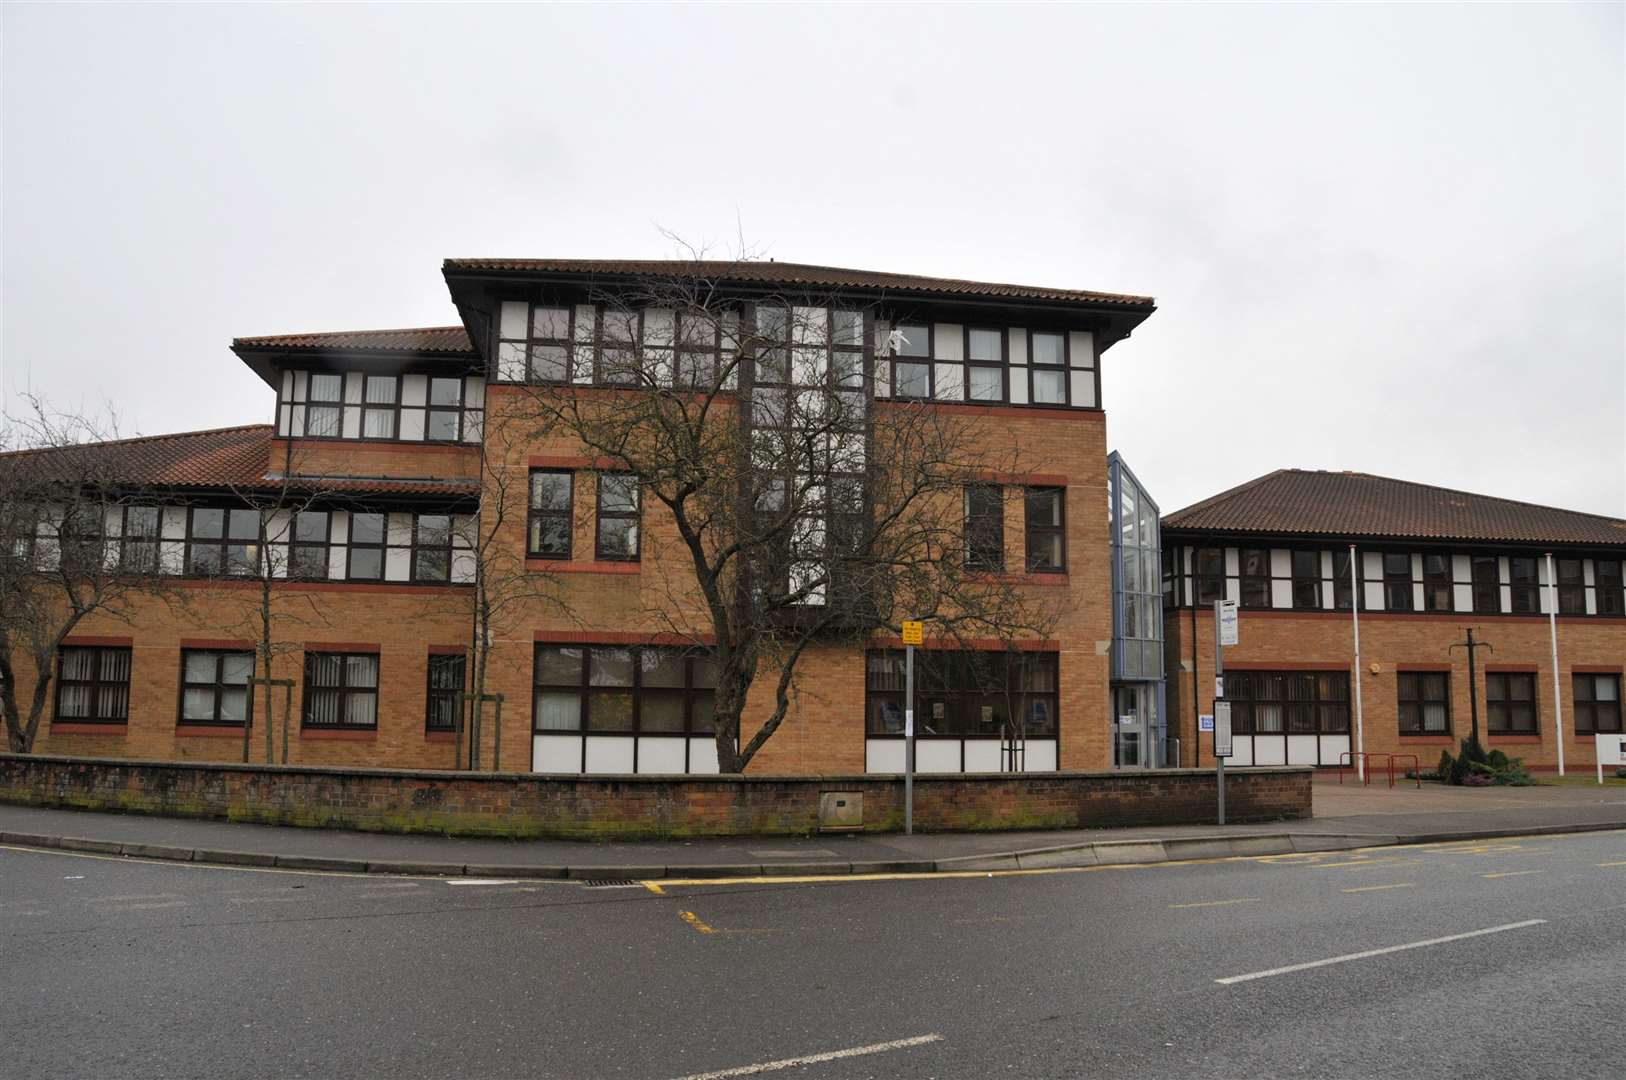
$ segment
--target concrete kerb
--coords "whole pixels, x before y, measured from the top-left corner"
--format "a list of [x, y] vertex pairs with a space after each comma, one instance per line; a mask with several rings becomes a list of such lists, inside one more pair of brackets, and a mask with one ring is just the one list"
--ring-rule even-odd
[[917, 874], [1151, 864], [1176, 861], [1277, 855], [1626, 829], [1626, 821], [1399, 834], [1336, 834], [1288, 833], [1096, 842], [927, 860], [883, 860], [848, 862], [656, 865], [601, 865], [467, 864], [396, 860], [368, 860], [182, 847], [30, 833], [0, 832], [0, 844], [158, 860], [362, 874], [572, 880], [839, 876], [886, 874]]

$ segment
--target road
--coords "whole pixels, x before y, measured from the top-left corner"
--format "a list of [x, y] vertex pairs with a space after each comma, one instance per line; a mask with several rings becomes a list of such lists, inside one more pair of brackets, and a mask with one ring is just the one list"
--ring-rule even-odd
[[853, 1050], [851, 1055], [745, 1075], [833, 1077], [1619, 1077], [1624, 1069], [1619, 1025], [1626, 1014], [1626, 831], [1479, 843], [1133, 867], [930, 878], [593, 886], [543, 881], [475, 883], [206, 867], [0, 848], [0, 1075], [7, 1077], [683, 1077]]

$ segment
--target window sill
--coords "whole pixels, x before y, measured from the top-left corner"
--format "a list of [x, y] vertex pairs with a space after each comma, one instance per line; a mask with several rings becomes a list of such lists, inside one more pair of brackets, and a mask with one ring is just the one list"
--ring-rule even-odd
[[1512, 744], [1539, 745], [1544, 741], [1540, 734], [1491, 734], [1487, 733], [1487, 742], [1498, 744]]
[[453, 731], [439, 730], [426, 730], [425, 735], [425, 741], [435, 743], [451, 743], [456, 741], [456, 733]]
[[377, 727], [361, 729], [310, 728], [301, 728], [299, 735], [301, 739], [345, 741], [377, 741]]
[[50, 726], [50, 731], [55, 734], [83, 734], [124, 736], [128, 729], [128, 721], [113, 723], [62, 721], [54, 721]]
[[971, 580], [994, 581], [1001, 581], [1017, 584], [1041, 586], [1067, 587], [1070, 583], [1069, 575], [1066, 571], [1054, 572], [1011, 572], [980, 570], [968, 570], [967, 575]]
[[242, 739], [245, 729], [241, 726], [193, 724], [178, 724], [175, 733], [177, 737], [231, 737]]
[[638, 574], [641, 570], [641, 563], [634, 561], [575, 561], [526, 558], [526, 569], [533, 571], [548, 571], [560, 573], [620, 574]]
[[1450, 734], [1412, 735], [1403, 734], [1398, 737], [1401, 744], [1442, 745], [1450, 745], [1456, 741], [1454, 736]]
[[1572, 738], [1573, 742], [1585, 745], [1593, 745], [1596, 735], [1602, 735], [1613, 738], [1626, 738], [1626, 731], [1603, 731], [1601, 732], [1574, 732]]

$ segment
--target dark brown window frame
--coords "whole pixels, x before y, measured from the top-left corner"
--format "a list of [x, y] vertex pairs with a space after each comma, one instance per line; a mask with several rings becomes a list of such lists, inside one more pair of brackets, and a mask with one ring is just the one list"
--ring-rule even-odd
[[[1225, 547], [1200, 546], [1192, 548], [1192, 563], [1191, 570], [1194, 606], [1206, 606], [1226, 598], [1227, 582], [1226, 551]], [[1205, 572], [1203, 565], [1206, 555], [1217, 558], [1217, 572]], [[1206, 595], [1212, 588], [1212, 595]]]
[[[573, 555], [574, 505], [574, 471], [565, 469], [533, 468], [528, 473], [526, 548], [528, 558], [569, 561]], [[560, 476], [565, 478], [567, 488], [566, 495], [566, 507], [562, 510], [545, 508], [539, 509], [535, 506], [536, 481], [539, 476]], [[565, 545], [563, 552], [543, 552], [534, 542], [538, 534], [536, 526], [547, 519], [558, 519], [564, 522]]]
[[[1451, 700], [1451, 672], [1445, 670], [1397, 671], [1396, 684], [1397, 718], [1398, 731], [1401, 736], [1416, 735], [1450, 735], [1452, 731]], [[1428, 724], [1428, 706], [1444, 705], [1444, 727], [1430, 727]], [[1437, 676], [1444, 680], [1443, 697], [1430, 697], [1425, 694], [1426, 680]], [[1417, 726], [1409, 728], [1404, 725], [1407, 705], [1416, 708]]]
[[[1272, 553], [1270, 547], [1238, 547], [1238, 563], [1239, 607], [1254, 610], [1270, 609], [1273, 605]], [[1251, 555], [1260, 557], [1262, 564], [1254, 573], [1247, 570]], [[1262, 597], [1258, 594], [1262, 589]]]
[[[1410, 552], [1387, 551], [1380, 553], [1384, 602], [1384, 610], [1391, 612], [1410, 612], [1415, 610], [1413, 586], [1414, 582], [1412, 556]], [[1396, 559], [1403, 563], [1397, 569]]]
[[[120, 512], [119, 567], [121, 573], [150, 574], [159, 572], [162, 565], [162, 545], [163, 507], [155, 504], [142, 504], [122, 507]], [[154, 528], [150, 536], [137, 538], [132, 535], [130, 521], [131, 511], [153, 511]], [[148, 562], [136, 565], [132, 559], [132, 548], [144, 548], [149, 550]]]
[[[350, 513], [347, 524], [345, 580], [360, 582], [382, 582], [387, 580], [387, 570], [389, 527], [389, 512], [380, 510], [357, 510]], [[378, 576], [357, 576], [354, 567], [355, 556], [358, 551], [378, 551]], [[356, 537], [356, 519], [363, 516], [380, 518], [379, 537], [377, 541], [357, 542]]]
[[[1071, 406], [1071, 335], [1068, 330], [1041, 327], [1027, 329], [1027, 354], [1028, 404], [1041, 407], [1055, 408]], [[1037, 398], [1036, 388], [1037, 382], [1036, 376], [1040, 370], [1047, 372], [1057, 372], [1061, 373], [1062, 400], [1058, 402], [1040, 402]], [[1036, 363], [1034, 344], [1036, 338], [1041, 335], [1058, 337], [1061, 343], [1061, 360], [1059, 365]]]
[[[636, 562], [641, 560], [642, 539], [641, 514], [643, 503], [641, 486], [635, 474], [623, 472], [600, 472], [595, 483], [595, 536], [594, 545], [595, 559], [601, 561]], [[630, 553], [605, 552], [603, 539], [603, 524], [606, 519], [617, 520], [631, 520], [634, 525], [634, 550]], [[627, 478], [631, 483], [631, 493], [635, 506], [632, 511], [606, 511], [604, 501], [605, 477]]]
[[[376, 730], [378, 726], [379, 696], [382, 679], [381, 655], [376, 651], [307, 649], [304, 653], [301, 722], [301, 727], [322, 730]], [[373, 659], [374, 681], [371, 687], [348, 685], [349, 666], [348, 660], [352, 657], [367, 657]], [[337, 686], [317, 685], [312, 682], [313, 662], [326, 657], [338, 658], [339, 662], [339, 682]], [[341, 718], [331, 722], [317, 722], [310, 719], [313, 693], [318, 694], [337, 694], [336, 716]], [[348, 712], [348, 703], [352, 697], [370, 695], [373, 699], [373, 722], [366, 724], [350, 723], [342, 719]]]
[[[1599, 615], [1618, 617], [1626, 612], [1626, 574], [1622, 570], [1622, 560], [1618, 558], [1593, 558], [1595, 611]], [[1605, 584], [1603, 569], [1605, 565], [1612, 567], [1609, 584]]]
[[[53, 720], [67, 723], [123, 725], [128, 724], [131, 689], [133, 684], [133, 650], [131, 646], [83, 645], [64, 644], [58, 648], [55, 696], [53, 704]], [[85, 687], [89, 689], [89, 716], [63, 716], [62, 711], [62, 690], [70, 687]], [[69, 652], [90, 652], [94, 655], [93, 674], [90, 679], [68, 679], [64, 674]], [[113, 716], [101, 716], [103, 687], [113, 690], [123, 687], [123, 708], [120, 714]], [[126, 675], [123, 680], [104, 678], [103, 674], [109, 654], [123, 654]]]
[[[930, 322], [920, 323], [899, 321], [891, 324], [890, 331], [902, 334], [904, 327], [923, 327], [926, 331], [925, 353], [921, 355], [905, 355], [900, 352], [891, 353], [888, 358], [892, 364], [890, 392], [891, 399], [906, 401], [936, 401], [935, 356], [935, 325]], [[898, 367], [899, 363], [923, 366], [926, 370], [926, 389], [924, 394], [904, 394], [899, 392]]]
[[[1534, 735], [1539, 733], [1539, 682], [1535, 672], [1516, 672], [1492, 671], [1486, 673], [1487, 732], [1492, 735]], [[1529, 726], [1514, 726], [1510, 721], [1515, 710], [1521, 711], [1528, 708]], [[1527, 698], [1519, 698], [1513, 693], [1515, 681], [1528, 685], [1529, 694]]]
[[[1059, 486], [1036, 486], [1024, 488], [1024, 522], [1025, 568], [1028, 573], [1068, 574], [1068, 564], [1066, 488]], [[1060, 511], [1060, 524], [1036, 524], [1033, 518], [1029, 501], [1034, 495], [1053, 495]], [[1039, 566], [1036, 561], [1034, 538], [1057, 535], [1060, 540], [1060, 560], [1057, 566]]]
[[[331, 576], [331, 555], [333, 524], [332, 510], [308, 508], [290, 513], [288, 530], [285, 574], [290, 580], [309, 581], [329, 580]], [[299, 533], [300, 519], [307, 515], [321, 515], [325, 520], [325, 528], [321, 540], [300, 539]], [[303, 552], [319, 551], [321, 557], [316, 565], [317, 572], [311, 572], [300, 565]]]
[[1364, 569], [1359, 551], [1351, 552], [1347, 546], [1332, 550], [1333, 611], [1350, 611], [1358, 606], [1361, 611], [1367, 609], [1364, 600]]
[[[1005, 567], [1004, 488], [997, 483], [965, 484], [963, 492], [964, 567], [970, 571], [1002, 572]], [[982, 500], [991, 500], [991, 505], [978, 503]]]
[[[1008, 337], [1010, 328], [968, 324], [963, 327], [962, 339], [963, 373], [963, 400], [970, 403], [997, 405], [1008, 403], [1010, 371]], [[972, 396], [972, 379], [973, 369], [996, 370], [999, 374], [999, 395], [994, 398], [981, 398]], [[972, 332], [991, 332], [998, 336], [998, 356], [994, 359], [973, 359], [971, 349]]]
[[[1575, 734], [1580, 735], [1613, 734], [1626, 732], [1623, 722], [1621, 695], [1623, 679], [1620, 673], [1602, 672], [1572, 672], [1572, 706]], [[1614, 689], [1614, 701], [1599, 700], [1596, 696], [1596, 688], [1599, 680], [1612, 682]], [[1605, 726], [1599, 723], [1600, 712], [1613, 714], [1613, 726]], [[1580, 690], [1584, 684], [1588, 686], [1587, 695], [1583, 697]]]
[[[1322, 610], [1322, 555], [1319, 549], [1289, 548], [1289, 568], [1291, 584], [1291, 599], [1293, 610]], [[1311, 558], [1313, 574], [1300, 574], [1300, 556]], [[1308, 595], [1308, 601], [1301, 602]]]
[[[467, 681], [467, 655], [462, 652], [450, 653], [430, 653], [427, 658], [426, 681], [425, 731], [453, 731], [456, 727], [456, 721], [462, 707], [462, 695], [465, 690]], [[437, 668], [442, 673], [453, 668], [457, 671], [456, 686], [437, 686]], [[445, 707], [450, 704], [449, 718]], [[443, 719], [437, 720], [437, 712]]]
[[[680, 646], [593, 644], [569, 644], [537, 642], [533, 651], [532, 704], [532, 735], [697, 738], [713, 736], [713, 727], [701, 724], [696, 706], [708, 695], [715, 695], [715, 679], [710, 686], [697, 677], [697, 669], [709, 658]], [[590, 726], [590, 696], [628, 693], [632, 700], [630, 727], [625, 730], [596, 729]], [[576, 694], [578, 710], [576, 728], [537, 728], [537, 698], [544, 692]], [[682, 730], [643, 730], [643, 704], [646, 697], [682, 694], [684, 717]], [[648, 650], [682, 656], [685, 681], [683, 687], [643, 686], [644, 668], [642, 653]], [[632, 679], [628, 685], [602, 685], [592, 683], [593, 653], [606, 651], [625, 652], [630, 656]], [[577, 683], [540, 683], [540, 657], [545, 650], [580, 653], [580, 673]]]
[[[1427, 612], [1448, 613], [1455, 611], [1455, 600], [1454, 557], [1452, 553], [1422, 552], [1422, 568], [1423, 610]], [[1430, 573], [1431, 560], [1443, 561], [1443, 571]], [[1439, 591], [1443, 589], [1444, 605], [1437, 603], [1438, 597], [1443, 594]]]
[[[229, 656], [247, 656], [250, 660], [250, 677], [257, 669], [257, 657], [252, 649], [204, 649], [183, 647], [180, 652], [180, 684], [177, 705], [177, 725], [182, 726], [221, 726], [242, 728], [247, 720], [246, 711], [244, 719], [222, 718], [221, 711], [223, 695], [227, 689], [241, 690], [246, 694], [251, 693], [253, 684], [226, 683], [223, 679], [224, 660]], [[189, 690], [210, 690], [213, 694], [214, 702], [211, 718], [187, 718], [184, 699]], [[188, 658], [194, 655], [211, 655], [214, 659], [214, 676], [211, 682], [193, 682], [188, 679]]]
[[[425, 584], [450, 584], [453, 578], [455, 551], [454, 539], [456, 534], [455, 515], [449, 512], [441, 513], [424, 513], [412, 512], [411, 541], [409, 565], [409, 580], [414, 583]], [[422, 522], [424, 518], [444, 518], [446, 522], [445, 543], [427, 543], [422, 537]], [[443, 554], [445, 558], [445, 573], [443, 577], [424, 577], [420, 572], [420, 560], [425, 554]]]
[[[1586, 614], [1585, 559], [1579, 556], [1563, 556], [1554, 559], [1554, 570], [1556, 582], [1557, 613], [1564, 615]], [[1566, 578], [1566, 566], [1573, 566], [1573, 578]], [[1595, 574], [1597, 562], [1593, 565]]]
[[[1243, 669], [1226, 672], [1226, 699], [1232, 702], [1234, 734], [1267, 737], [1293, 735], [1349, 735], [1351, 730], [1351, 702], [1348, 671], [1315, 671]], [[1258, 711], [1260, 707], [1280, 709], [1280, 728], [1260, 731]], [[1310, 689], [1309, 695], [1274, 693], [1278, 688], [1285, 691], [1305, 685]], [[1294, 724], [1294, 715], [1311, 717], [1311, 725]], [[1342, 688], [1342, 696], [1324, 691], [1328, 685]]]
[[[402, 441], [400, 437], [404, 382], [402, 373], [378, 374], [370, 372], [361, 372], [362, 384], [358, 438], [363, 440], [386, 441]], [[369, 384], [375, 380], [392, 383], [394, 387], [393, 402], [369, 404], [368, 394]], [[391, 434], [385, 436], [368, 434], [368, 413], [387, 413], [391, 418]], [[341, 437], [343, 419], [341, 411]]]
[[[303, 371], [305, 378], [304, 410], [301, 437], [306, 439], [343, 440], [346, 372], [321, 369], [308, 369]], [[337, 427], [333, 434], [317, 434], [312, 431], [313, 407], [334, 411], [337, 417]], [[313, 397], [314, 382], [317, 376], [338, 378], [338, 396], [334, 399], [317, 399]]]
[[[1501, 597], [1500, 556], [1481, 554], [1470, 555], [1469, 583], [1472, 595], [1472, 607], [1475, 614], [1502, 614]], [[1483, 577], [1479, 570], [1489, 567], [1493, 575], [1488, 579]], [[1494, 605], [1486, 601], [1487, 596], [1494, 598]]]
[[[428, 372], [424, 388], [423, 423], [422, 442], [446, 445], [461, 444], [465, 439], [468, 407], [468, 383], [462, 375], [438, 375]], [[457, 401], [455, 405], [435, 404], [433, 400], [435, 382], [448, 382], [457, 384]], [[430, 432], [431, 424], [436, 414], [455, 414], [455, 432], [450, 436], [433, 436]]]
[[[1508, 557], [1509, 569], [1510, 614], [1541, 614], [1540, 558], [1532, 555], [1514, 555]], [[1521, 575], [1520, 569], [1528, 569], [1528, 575]]]
[[[183, 573], [188, 576], [203, 577], [211, 576], [252, 578], [258, 576], [264, 564], [265, 553], [261, 550], [265, 536], [264, 512], [252, 507], [212, 505], [186, 507], [183, 558]], [[217, 511], [222, 513], [221, 536], [217, 538], [196, 536], [196, 516], [201, 512]], [[230, 535], [233, 513], [250, 513], [256, 515], [256, 535], [252, 541]], [[209, 549], [218, 551], [219, 562], [213, 571], [199, 572], [195, 567], [194, 550]], [[254, 566], [234, 571], [230, 549], [234, 547], [246, 547], [254, 549]]]
[[[1059, 653], [1044, 651], [1025, 651], [1018, 654], [992, 652], [930, 649], [916, 651], [916, 738], [926, 740], [975, 740], [1000, 738], [1003, 733], [972, 730], [968, 709], [982, 705], [982, 699], [1005, 697], [1008, 705], [1012, 696], [1029, 701], [1041, 699], [1047, 702], [1053, 730], [1027, 733], [1028, 740], [1059, 740], [1061, 736]], [[871, 649], [865, 651], [865, 738], [905, 738], [902, 719], [903, 689], [876, 688], [870, 659], [900, 654], [898, 649]], [[1006, 664], [1005, 683], [1008, 688], [1020, 663], [1045, 665], [1054, 690], [991, 689], [971, 684], [971, 669], [974, 663], [989, 664], [1002, 661]], [[892, 705], [898, 722], [884, 729], [876, 723], [877, 705]], [[930, 730], [935, 722], [930, 710], [935, 700], [944, 704], [943, 731]], [[941, 684], [935, 677], [942, 674]]]

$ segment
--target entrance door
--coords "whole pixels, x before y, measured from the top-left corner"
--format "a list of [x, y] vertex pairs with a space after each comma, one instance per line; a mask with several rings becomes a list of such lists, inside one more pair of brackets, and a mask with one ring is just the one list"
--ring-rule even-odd
[[1147, 707], [1147, 688], [1143, 683], [1114, 686], [1112, 693], [1113, 764], [1115, 768], [1147, 768], [1155, 765], [1155, 756], [1150, 741], [1150, 715], [1152, 710]]

